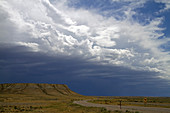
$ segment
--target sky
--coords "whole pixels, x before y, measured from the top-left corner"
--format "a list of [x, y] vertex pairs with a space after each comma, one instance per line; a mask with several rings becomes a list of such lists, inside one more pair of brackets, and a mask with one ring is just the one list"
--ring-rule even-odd
[[170, 20], [170, 0], [0, 0], [0, 83], [43, 83], [66, 84], [75, 92], [85, 95], [108, 96], [170, 96]]

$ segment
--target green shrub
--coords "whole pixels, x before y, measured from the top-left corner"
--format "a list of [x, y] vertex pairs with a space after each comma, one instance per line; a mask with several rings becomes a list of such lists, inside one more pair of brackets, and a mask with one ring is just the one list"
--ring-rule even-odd
[[105, 108], [101, 108], [101, 112], [106, 112], [108, 110]]
[[17, 106], [14, 106], [14, 109], [17, 109]]

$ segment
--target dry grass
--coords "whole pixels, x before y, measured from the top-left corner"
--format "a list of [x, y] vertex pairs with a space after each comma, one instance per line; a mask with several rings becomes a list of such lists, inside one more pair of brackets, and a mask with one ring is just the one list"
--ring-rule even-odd
[[[109, 111], [104, 108], [90, 107], [85, 107], [75, 104], [73, 104], [73, 101], [78, 100], [96, 99], [96, 97], [84, 96], [79, 96], [75, 95], [69, 96], [65, 95], [61, 96], [62, 95], [58, 96], [42, 95], [36, 95], [18, 94], [0, 94], [0, 112], [5, 113], [125, 113], [121, 111]], [[127, 113], [131, 113], [133, 112], [129, 112]]]
[[96, 100], [93, 100], [89, 102], [102, 104], [115, 105], [119, 105], [120, 103], [120, 99], [122, 104], [122, 105], [129, 106], [138, 106], [153, 107], [159, 107], [166, 108], [170, 108], [170, 97], [147, 97], [146, 96], [147, 100], [147, 103], [144, 103], [144, 99], [145, 97], [98, 97]]
[[[92, 102], [96, 103], [105, 104], [115, 104], [115, 105], [119, 104], [119, 100], [121, 99], [122, 101], [122, 105], [132, 105], [143, 106], [143, 98], [145, 97], [97, 97], [83, 96], [76, 93], [70, 90], [66, 85], [48, 84], [0, 84], [0, 112], [5, 113], [21, 113], [19, 112], [26, 113], [124, 113], [121, 111], [109, 111], [104, 108], [89, 107], [85, 107], [75, 104], [73, 104], [73, 101], [78, 100], [93, 100]], [[149, 97], [147, 102], [152, 104], [148, 104], [146, 105], [151, 106], [166, 107], [163, 105], [170, 105], [170, 98], [156, 97]], [[130, 112], [128, 111], [128, 113], [132, 113]]]
[[73, 104], [73, 101], [76, 100], [88, 99], [92, 99], [94, 97], [88, 97], [80, 95], [70, 90], [66, 85], [58, 84], [43, 84], [25, 83], [18, 83], [14, 84], [0, 84], [0, 112], [5, 113], [17, 112], [30, 113], [78, 113], [99, 113], [101, 112], [101, 108], [88, 107], [84, 107], [79, 105]]
[[[84, 107], [79, 105], [73, 104], [73, 101], [76, 100], [88, 99], [92, 99], [94, 97], [76, 96], [65, 96], [67, 95], [59, 96], [40, 95], [35, 95], [17, 94], [0, 94], [0, 112], [5, 113], [13, 113], [17, 112], [30, 113], [103, 113], [103, 111], [101, 111], [101, 108], [89, 107]], [[112, 113], [114, 112], [107, 111], [104, 113]]]

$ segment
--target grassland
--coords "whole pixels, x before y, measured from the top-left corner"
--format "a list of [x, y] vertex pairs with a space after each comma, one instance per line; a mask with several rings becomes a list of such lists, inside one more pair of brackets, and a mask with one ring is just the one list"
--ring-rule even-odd
[[[89, 102], [101, 104], [115, 105], [119, 105], [120, 103], [121, 100], [121, 104], [125, 106], [138, 106], [153, 107], [169, 108], [170, 108], [170, 97], [128, 97], [130, 96], [126, 97], [120, 97], [116, 96], [118, 97], [99, 97], [95, 100], [92, 100]], [[144, 102], [144, 98], [147, 98], [147, 102]]]
[[0, 112], [5, 113], [21, 113], [19, 112], [26, 113], [115, 113], [120, 111], [108, 111], [104, 108], [90, 107], [84, 107], [73, 103], [74, 100], [90, 99], [94, 99], [94, 97], [76, 96], [56, 96], [40, 95], [36, 95], [10, 94], [0, 94]]
[[[128, 110], [124, 111], [124, 112], [120, 110], [110, 111], [104, 108], [90, 107], [86, 107], [79, 105], [73, 103], [73, 101], [82, 100], [94, 100], [92, 101], [96, 103], [107, 104], [113, 104], [111, 101], [113, 101], [115, 99], [117, 100], [115, 104], [119, 104], [119, 102], [118, 102], [120, 98], [124, 101], [126, 100], [127, 101], [132, 102], [141, 100], [144, 97], [100, 97], [84, 96], [78, 95], [80, 96], [75, 95], [69, 96], [65, 95], [59, 96], [60, 95], [55, 96], [45, 95], [40, 95], [14, 94], [0, 94], [0, 112], [5, 113], [21, 113], [19, 112], [26, 113], [140, 113], [137, 111], [133, 112]], [[161, 102], [167, 102], [167, 100], [161, 99], [157, 97], [160, 103]], [[152, 99], [154, 100], [153, 96]]]
[[[83, 96], [76, 93], [70, 90], [66, 85], [52, 84], [32, 84], [26, 83], [28, 84], [0, 84], [0, 112], [5, 113], [140, 113], [137, 111], [133, 112], [128, 110], [122, 111], [120, 110], [110, 111], [105, 108], [93, 107], [86, 107], [76, 104], [72, 103], [75, 101], [82, 100], [90, 100], [90, 102], [95, 103], [105, 104], [112, 105], [118, 105], [121, 99], [122, 101], [122, 105], [133, 106], [144, 106], [143, 101], [144, 97], [101, 97]], [[170, 97], [147, 97], [147, 102], [146, 106], [149, 107], [149, 106], [156, 107], [163, 107], [170, 108]]]
[[78, 100], [94, 99], [94, 97], [89, 97], [80, 95], [70, 90], [66, 85], [58, 84], [44, 84], [24, 83], [18, 83], [16, 84], [0, 84], [0, 112], [5, 113], [21, 113], [19, 112], [26, 113], [109, 113], [114, 113], [103, 108], [89, 107], [85, 107], [75, 104], [73, 104], [73, 101]]

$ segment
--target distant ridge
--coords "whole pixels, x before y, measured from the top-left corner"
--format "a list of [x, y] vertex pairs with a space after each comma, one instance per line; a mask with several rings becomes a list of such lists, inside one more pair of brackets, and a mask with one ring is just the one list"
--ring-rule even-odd
[[39, 84], [35, 83], [7, 83], [3, 84], [0, 84], [0, 93], [7, 94], [34, 94], [49, 95], [53, 96], [58, 95], [80, 95], [70, 90], [67, 85], [63, 84], [51, 84], [37, 83]]

